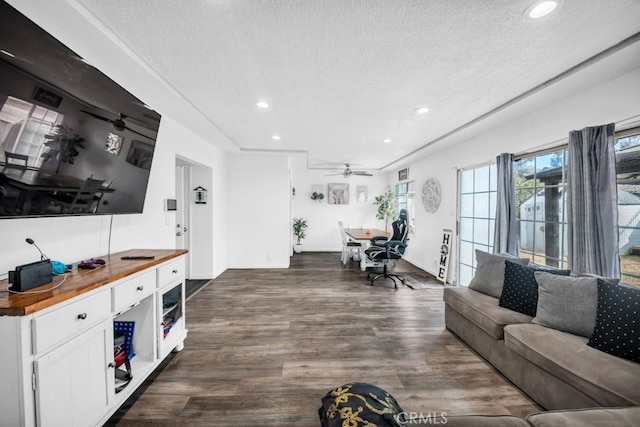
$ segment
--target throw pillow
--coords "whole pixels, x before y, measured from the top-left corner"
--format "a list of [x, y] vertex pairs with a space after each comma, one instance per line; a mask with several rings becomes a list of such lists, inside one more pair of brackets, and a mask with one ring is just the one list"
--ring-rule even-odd
[[538, 293], [538, 286], [534, 275], [536, 271], [544, 271], [554, 274], [568, 276], [571, 270], [559, 270], [552, 267], [546, 267], [548, 268], [523, 266], [506, 259], [505, 263], [504, 286], [499, 301], [499, 306], [523, 313], [533, 317], [536, 316]]
[[640, 288], [619, 284], [611, 283], [598, 278], [598, 300], [596, 320], [594, 330], [588, 345], [598, 350], [636, 362], [640, 362]]
[[534, 274], [538, 287], [538, 298], [536, 316], [532, 322], [555, 329], [590, 338], [595, 324], [597, 304], [597, 279], [590, 277], [565, 277], [537, 270]]
[[407, 425], [405, 413], [393, 396], [379, 387], [368, 383], [354, 382], [336, 388], [328, 392], [321, 400], [322, 405], [318, 411], [322, 427], [361, 426], [381, 426], [398, 427]]
[[509, 254], [492, 254], [475, 249], [476, 263], [476, 269], [475, 274], [470, 283], [469, 288], [478, 292], [498, 298], [500, 297], [504, 283], [505, 267], [505, 259], [521, 265], [528, 265], [528, 259], [521, 259]]

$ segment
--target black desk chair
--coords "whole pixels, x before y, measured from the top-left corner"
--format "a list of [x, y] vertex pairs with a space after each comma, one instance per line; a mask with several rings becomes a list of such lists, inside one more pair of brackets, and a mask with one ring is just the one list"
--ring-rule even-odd
[[[394, 283], [394, 287], [398, 289], [396, 278], [404, 285], [406, 280], [400, 275], [391, 273], [391, 269], [398, 259], [401, 259], [406, 249], [408, 233], [407, 211], [402, 209], [397, 220], [392, 223], [393, 230], [393, 234], [388, 241], [386, 237], [378, 236], [371, 238], [371, 246], [365, 250], [365, 254], [370, 260], [383, 263], [383, 272], [374, 276], [371, 280], [371, 286], [374, 286], [374, 281], [381, 277], [390, 278]], [[367, 278], [376, 273], [370, 272]]]

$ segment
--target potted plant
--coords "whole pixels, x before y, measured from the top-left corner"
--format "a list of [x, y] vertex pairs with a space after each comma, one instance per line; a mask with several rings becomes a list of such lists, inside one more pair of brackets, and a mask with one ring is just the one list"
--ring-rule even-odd
[[56, 167], [56, 173], [60, 171], [60, 166], [64, 163], [74, 164], [74, 159], [79, 153], [78, 148], [85, 148], [83, 144], [84, 138], [81, 137], [65, 124], [55, 125], [54, 131], [51, 134], [45, 135], [46, 142], [43, 144], [50, 149], [42, 154], [45, 162], [57, 162]]
[[385, 220], [385, 231], [388, 231], [388, 227], [389, 219], [394, 219], [397, 209], [396, 195], [393, 190], [389, 190], [381, 196], [376, 196], [373, 204], [378, 206], [376, 218], [380, 220]]
[[323, 193], [314, 191], [311, 195], [311, 200], [316, 201], [321, 201], [324, 199], [324, 195]]
[[303, 249], [301, 242], [306, 236], [306, 230], [308, 227], [307, 221], [301, 218], [293, 218], [293, 233], [297, 239], [296, 244], [294, 244], [294, 253], [301, 253]]

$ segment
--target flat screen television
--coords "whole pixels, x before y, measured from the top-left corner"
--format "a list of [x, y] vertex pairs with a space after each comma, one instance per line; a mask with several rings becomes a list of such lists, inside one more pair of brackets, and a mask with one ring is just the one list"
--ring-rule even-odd
[[0, 218], [51, 216], [142, 213], [161, 116], [5, 2], [0, 2]]

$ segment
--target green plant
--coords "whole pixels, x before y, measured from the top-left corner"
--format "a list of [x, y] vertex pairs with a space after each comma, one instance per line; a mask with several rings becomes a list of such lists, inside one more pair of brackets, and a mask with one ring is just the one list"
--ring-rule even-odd
[[59, 172], [60, 164], [65, 163], [74, 164], [74, 159], [79, 153], [78, 148], [85, 148], [83, 144], [84, 138], [81, 137], [65, 124], [55, 125], [54, 131], [51, 134], [45, 135], [46, 142], [43, 144], [50, 149], [42, 154], [45, 161], [50, 160], [54, 160], [59, 162], [56, 172]]
[[378, 206], [376, 218], [380, 220], [385, 220], [385, 231], [387, 231], [389, 219], [394, 219], [396, 214], [397, 208], [396, 196], [394, 190], [388, 190], [387, 192], [379, 196], [376, 196], [373, 204]]
[[311, 199], [315, 201], [322, 201], [324, 198], [324, 194], [319, 192], [315, 192], [315, 190], [311, 195]]
[[293, 233], [296, 237], [297, 238], [297, 242], [296, 244], [300, 245], [302, 239], [306, 238], [306, 230], [308, 227], [307, 221], [301, 218], [294, 218], [293, 221]]

